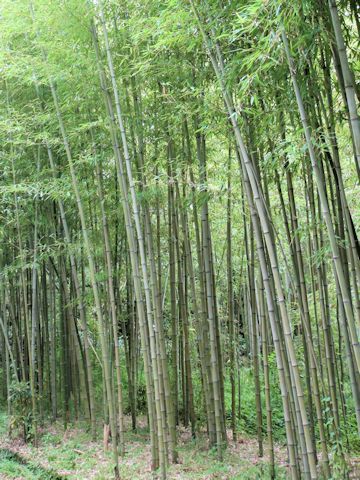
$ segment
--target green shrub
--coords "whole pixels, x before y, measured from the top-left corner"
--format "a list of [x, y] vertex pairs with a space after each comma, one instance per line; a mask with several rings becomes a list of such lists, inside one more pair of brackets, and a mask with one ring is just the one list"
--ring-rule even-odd
[[30, 441], [33, 435], [32, 429], [33, 421], [31, 395], [31, 391], [29, 382], [22, 382], [15, 381], [10, 384], [9, 393], [12, 409], [12, 414], [10, 418], [10, 431], [18, 430], [22, 431], [24, 441]]

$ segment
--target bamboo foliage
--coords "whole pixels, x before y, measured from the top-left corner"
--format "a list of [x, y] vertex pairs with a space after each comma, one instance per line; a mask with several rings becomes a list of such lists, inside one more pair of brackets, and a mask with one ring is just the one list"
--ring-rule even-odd
[[244, 430], [256, 437], [259, 457], [264, 457], [270, 478], [277, 477], [276, 441], [286, 441], [288, 476], [293, 479], [348, 478], [347, 459], [360, 433], [360, 346], [359, 341], [360, 283], [359, 209], [360, 149], [359, 92], [358, 82], [359, 12], [355, 1], [262, 2], [257, 0], [235, 2], [201, 1], [95, 2], [4, 1], [1, 14], [0, 67], [2, 72], [0, 110], [0, 204], [0, 372], [8, 416], [16, 418], [16, 391], [29, 394], [29, 425], [23, 435], [37, 445], [43, 427], [61, 417], [65, 429], [84, 419], [94, 440], [103, 422], [104, 449], [111, 443], [114, 478], [121, 478], [124, 466], [118, 457], [127, 455], [128, 429], [138, 430], [140, 415], [147, 419], [153, 475], [168, 478], [183, 454], [181, 435], [188, 430], [195, 445], [204, 437], [222, 463], [228, 445], [240, 441]]

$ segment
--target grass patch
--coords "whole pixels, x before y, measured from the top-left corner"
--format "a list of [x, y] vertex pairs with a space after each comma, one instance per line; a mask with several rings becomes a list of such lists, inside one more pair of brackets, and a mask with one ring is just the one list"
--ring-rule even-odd
[[46, 469], [26, 460], [11, 450], [4, 449], [0, 449], [0, 473], [11, 479], [12, 478], [17, 478], [37, 480], [61, 480], [65, 478], [50, 470]]

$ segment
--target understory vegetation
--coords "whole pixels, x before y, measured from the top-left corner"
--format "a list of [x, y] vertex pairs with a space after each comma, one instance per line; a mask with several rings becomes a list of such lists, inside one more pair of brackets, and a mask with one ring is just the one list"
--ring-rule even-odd
[[360, 6], [356, 0], [125, 0], [0, 0], [0, 439], [0, 478], [69, 479], [247, 479], [337, 480], [359, 478], [360, 432], [360, 98]]

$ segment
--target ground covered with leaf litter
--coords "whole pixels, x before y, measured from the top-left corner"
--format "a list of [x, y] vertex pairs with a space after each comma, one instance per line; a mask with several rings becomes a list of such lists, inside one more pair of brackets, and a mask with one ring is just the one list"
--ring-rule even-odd
[[[0, 480], [18, 479], [55, 480], [59, 478], [71, 480], [112, 480], [111, 451], [105, 453], [100, 432], [98, 441], [92, 441], [90, 435], [83, 429], [81, 424], [73, 426], [65, 431], [61, 423], [58, 422], [51, 426], [46, 425], [42, 427], [38, 449], [20, 439], [9, 439], [3, 430], [0, 441]], [[181, 480], [191, 479], [247, 480], [269, 478], [268, 459], [266, 452], [263, 458], [258, 458], [256, 439], [239, 435], [238, 441], [232, 442], [229, 432], [229, 445], [224, 455], [224, 462], [216, 461], [216, 453], [208, 449], [205, 436], [200, 434], [196, 440], [192, 440], [190, 432], [179, 428], [179, 464], [169, 466], [168, 479]], [[149, 436], [144, 422], [140, 422], [137, 433], [126, 432], [126, 455], [120, 459], [120, 475], [123, 480], [145, 480], [153, 478], [150, 469], [150, 455]], [[277, 470], [277, 478], [286, 478], [286, 448], [277, 444], [275, 451]]]

